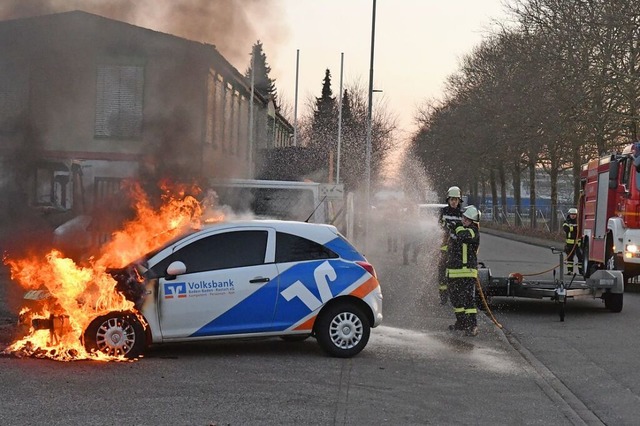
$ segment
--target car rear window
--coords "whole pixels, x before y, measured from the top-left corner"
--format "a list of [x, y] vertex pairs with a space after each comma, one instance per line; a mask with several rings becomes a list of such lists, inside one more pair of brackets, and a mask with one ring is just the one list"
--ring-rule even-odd
[[281, 232], [277, 232], [276, 241], [276, 262], [279, 263], [299, 261], [336, 258], [339, 256], [336, 253], [324, 246], [313, 241], [291, 234]]

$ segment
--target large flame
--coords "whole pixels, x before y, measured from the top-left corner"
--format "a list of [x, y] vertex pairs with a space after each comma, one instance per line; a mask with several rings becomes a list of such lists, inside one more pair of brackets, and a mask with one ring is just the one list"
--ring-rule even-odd
[[115, 290], [116, 282], [106, 268], [120, 268], [168, 241], [189, 228], [198, 228], [202, 219], [203, 207], [194, 196], [200, 193], [199, 188], [162, 183], [162, 204], [155, 210], [139, 184], [131, 183], [128, 188], [136, 214], [132, 221], [125, 223], [122, 230], [114, 233], [110, 242], [101, 247], [99, 255], [89, 261], [88, 266], [80, 266], [57, 250], [52, 250], [43, 258], [13, 259], [5, 256], [5, 263], [10, 267], [12, 280], [17, 281], [26, 291], [25, 304], [20, 313], [20, 318], [40, 321], [59, 321], [57, 329], [65, 331], [59, 335], [47, 330], [37, 330], [32, 327], [24, 332], [25, 336], [11, 344], [4, 352], [20, 356], [34, 356], [66, 361], [87, 358], [105, 360], [121, 359], [86, 351], [81, 342], [82, 334], [92, 320], [111, 311], [135, 311], [134, 303]]

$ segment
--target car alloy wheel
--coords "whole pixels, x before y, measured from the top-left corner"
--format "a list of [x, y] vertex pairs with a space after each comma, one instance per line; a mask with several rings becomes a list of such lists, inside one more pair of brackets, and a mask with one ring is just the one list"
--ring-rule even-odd
[[130, 312], [114, 312], [97, 318], [93, 320], [85, 332], [85, 346], [88, 352], [98, 351], [110, 356], [116, 357], [135, 358], [139, 356], [144, 348], [145, 342], [144, 328], [138, 319], [136, 315]]
[[330, 355], [344, 358], [353, 356], [359, 353], [367, 344], [370, 334], [370, 325], [368, 319], [357, 305], [353, 303], [342, 302], [327, 306], [321, 313], [316, 324], [316, 336], [321, 347]]

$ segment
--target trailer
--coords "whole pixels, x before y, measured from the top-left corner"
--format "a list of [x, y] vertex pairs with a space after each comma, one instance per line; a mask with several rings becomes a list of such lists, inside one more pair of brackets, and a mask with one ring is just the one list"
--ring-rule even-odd
[[479, 278], [483, 293], [487, 301], [494, 297], [503, 297], [549, 299], [555, 302], [558, 306], [558, 312], [561, 322], [565, 319], [567, 300], [572, 299], [584, 298], [593, 299], [600, 299], [604, 301], [605, 308], [613, 312], [618, 313], [622, 311], [624, 290], [624, 279], [622, 271], [616, 270], [597, 270], [584, 280], [575, 279], [580, 275], [563, 276], [564, 254], [563, 250], [550, 247], [552, 252], [559, 255], [559, 275], [553, 270], [554, 280], [527, 280], [522, 274], [514, 273], [506, 277], [495, 277], [491, 276], [490, 270], [483, 265], [479, 270]]

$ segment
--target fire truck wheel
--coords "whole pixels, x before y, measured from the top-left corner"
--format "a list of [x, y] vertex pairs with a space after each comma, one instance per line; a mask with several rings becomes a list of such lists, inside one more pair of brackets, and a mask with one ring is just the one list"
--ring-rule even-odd
[[136, 358], [143, 352], [145, 345], [145, 335], [144, 328], [137, 316], [131, 312], [125, 311], [120, 312], [112, 312], [106, 315], [98, 317], [91, 322], [85, 331], [84, 336], [84, 343], [85, 347], [88, 352], [101, 352], [109, 356], [130, 358]]
[[623, 293], [606, 293], [602, 296], [604, 297], [605, 308], [612, 312], [617, 313], [621, 312], [623, 307]]
[[334, 357], [345, 358], [351, 357], [361, 352], [368, 342], [370, 334], [370, 326], [368, 318], [360, 308], [354, 303], [343, 302], [339, 302], [327, 306], [320, 314], [315, 325], [315, 332], [317, 340], [320, 346], [325, 352]]
[[618, 270], [622, 271], [624, 268], [624, 263], [623, 259], [621, 255], [615, 253], [611, 253], [607, 259], [606, 264], [606, 269], [609, 270]]

